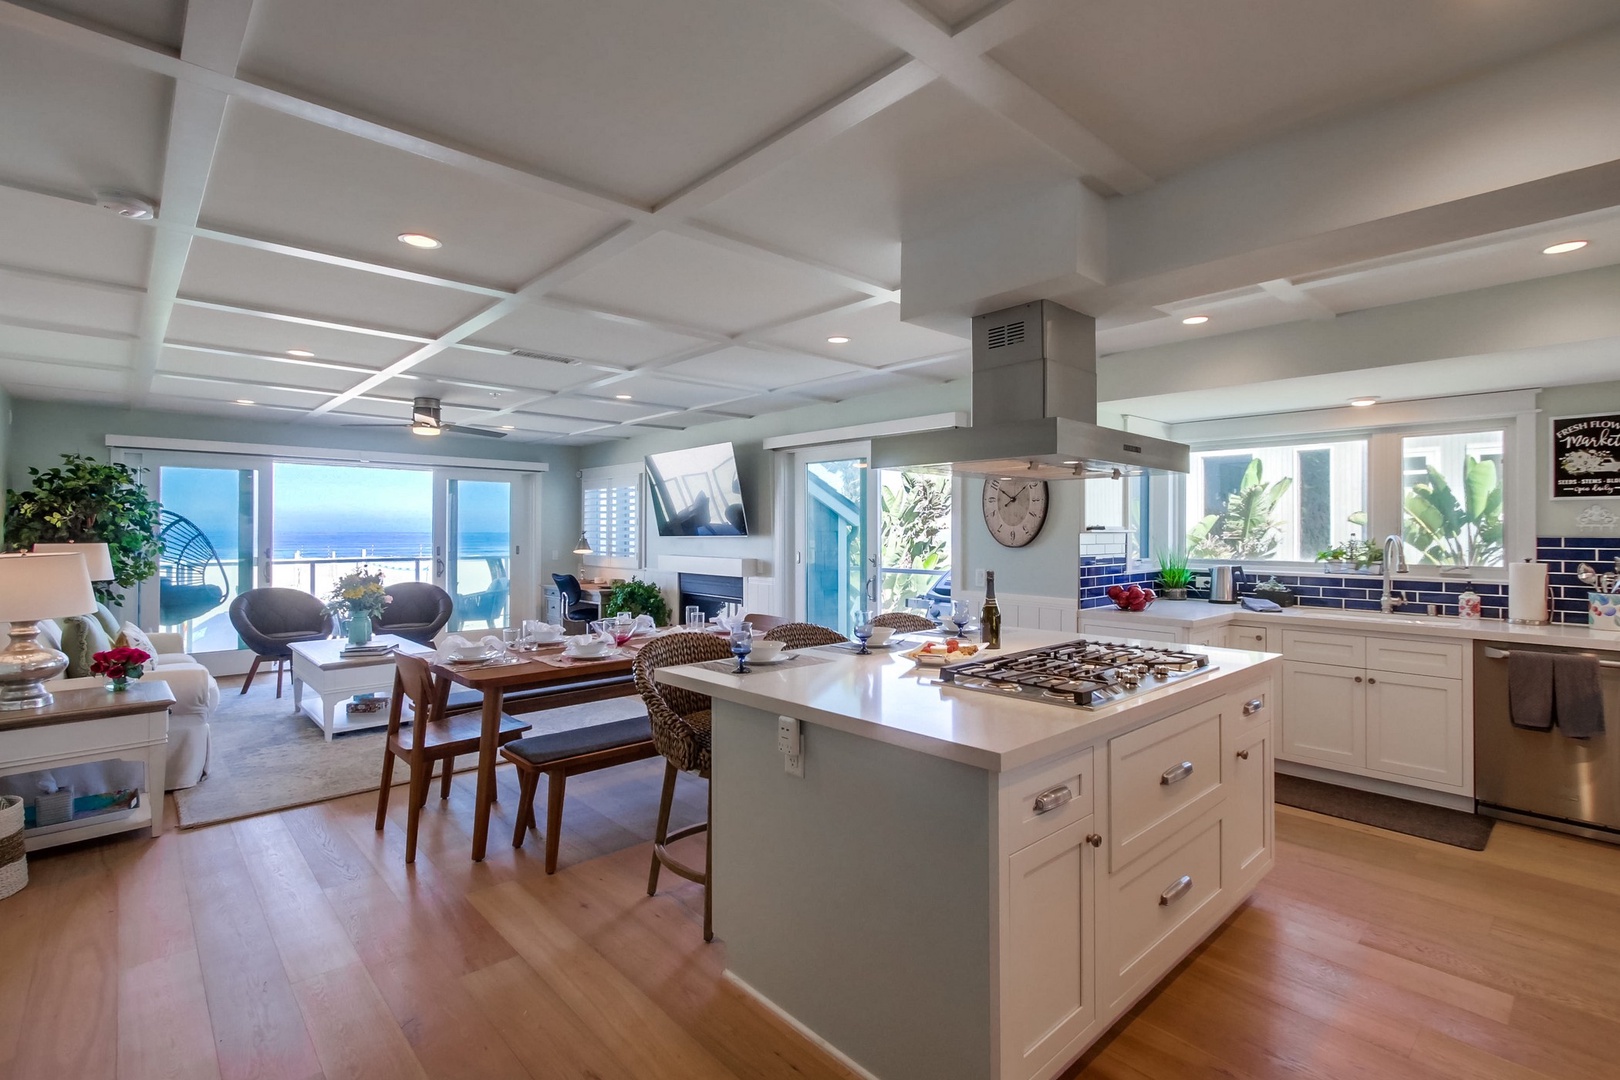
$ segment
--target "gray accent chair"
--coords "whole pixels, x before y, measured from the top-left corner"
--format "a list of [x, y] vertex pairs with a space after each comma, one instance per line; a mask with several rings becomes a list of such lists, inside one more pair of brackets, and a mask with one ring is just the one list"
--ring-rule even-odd
[[250, 590], [233, 599], [229, 609], [229, 617], [238, 634], [256, 655], [240, 691], [245, 695], [263, 660], [273, 660], [276, 665], [278, 699], [282, 693], [284, 667], [291, 658], [290, 644], [301, 641], [318, 640], [332, 636], [333, 621], [320, 600], [308, 593], [287, 588], [265, 587]]
[[392, 634], [423, 645], [432, 645], [435, 637], [450, 621], [454, 608], [452, 597], [442, 588], [427, 582], [402, 582], [385, 587], [384, 591], [390, 601], [374, 624], [377, 632]]

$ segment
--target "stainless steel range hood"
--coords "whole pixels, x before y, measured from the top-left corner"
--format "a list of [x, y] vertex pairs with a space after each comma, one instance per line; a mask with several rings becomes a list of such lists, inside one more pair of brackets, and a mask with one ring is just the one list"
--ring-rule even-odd
[[1139, 474], [1145, 471], [1188, 472], [1189, 452], [1185, 445], [1097, 425], [1095, 319], [1050, 301], [1039, 301], [973, 318], [971, 426], [884, 437], [872, 441], [871, 464], [877, 468], [949, 464], [957, 475], [1062, 479]]

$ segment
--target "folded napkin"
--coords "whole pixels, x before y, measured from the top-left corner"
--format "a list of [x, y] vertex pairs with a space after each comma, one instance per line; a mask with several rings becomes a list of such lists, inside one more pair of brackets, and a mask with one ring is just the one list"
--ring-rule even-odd
[[441, 642], [435, 654], [435, 662], [441, 663], [456, 659], [465, 658], [468, 650], [481, 646], [483, 651], [504, 652], [505, 646], [501, 638], [495, 635], [487, 635], [479, 639], [476, 643], [460, 635], [450, 635]]
[[526, 629], [537, 633], [541, 635], [562, 634], [566, 632], [565, 626], [558, 624], [552, 624], [541, 622], [530, 626], [526, 624]]
[[1240, 603], [1246, 610], [1257, 612], [1277, 612], [1282, 610], [1281, 606], [1275, 602], [1261, 597], [1248, 596], [1241, 598]]
[[637, 616], [634, 622], [634, 633], [638, 633], [650, 632], [656, 629], [656, 622], [654, 618], [647, 614], [642, 614]]

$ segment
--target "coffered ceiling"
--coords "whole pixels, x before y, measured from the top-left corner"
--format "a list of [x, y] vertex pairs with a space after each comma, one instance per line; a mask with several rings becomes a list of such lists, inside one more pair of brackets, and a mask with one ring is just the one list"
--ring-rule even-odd
[[[902, 321], [902, 255], [908, 241], [958, 227], [1028, 193], [1063, 188], [1101, 200], [1106, 266], [1089, 276], [1030, 278], [1027, 286], [1097, 315], [1105, 355], [1620, 263], [1620, 5], [1610, 0], [752, 0], [537, 2], [412, 0], [0, 0], [0, 382], [18, 395], [335, 424], [406, 417], [413, 396], [441, 396], [447, 421], [506, 431], [512, 439], [580, 445], [960, 378], [967, 374], [966, 308]], [[126, 220], [95, 204], [109, 190], [154, 203], [155, 220]], [[959, 254], [1017, 270], [1017, 239]], [[1551, 260], [1540, 248], [1578, 234], [1589, 248]], [[395, 237], [424, 233], [443, 245], [420, 251]]]

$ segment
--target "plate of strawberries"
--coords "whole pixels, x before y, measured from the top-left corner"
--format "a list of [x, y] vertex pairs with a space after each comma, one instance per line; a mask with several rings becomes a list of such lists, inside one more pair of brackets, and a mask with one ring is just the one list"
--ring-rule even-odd
[[1153, 589], [1136, 584], [1125, 586], [1116, 584], [1109, 587], [1106, 592], [1120, 610], [1136, 612], [1143, 611], [1155, 601], [1156, 595]]

